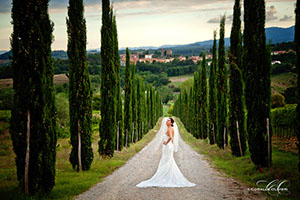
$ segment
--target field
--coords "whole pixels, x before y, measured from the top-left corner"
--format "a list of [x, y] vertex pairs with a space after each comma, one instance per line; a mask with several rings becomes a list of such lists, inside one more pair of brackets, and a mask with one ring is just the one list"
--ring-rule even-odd
[[271, 79], [272, 82], [271, 83], [272, 93], [280, 93], [282, 94], [286, 88], [296, 86], [297, 78], [297, 77], [296, 73], [287, 72], [289, 73], [284, 73], [272, 76]]
[[[68, 81], [68, 77], [64, 74], [56, 74], [58, 75], [54, 75], [54, 80], [53, 80], [55, 85], [59, 85], [65, 83], [69, 82]], [[0, 79], [0, 89], [3, 88], [12, 88], [13, 84], [13, 79], [11, 78], [7, 78], [9, 79]]]

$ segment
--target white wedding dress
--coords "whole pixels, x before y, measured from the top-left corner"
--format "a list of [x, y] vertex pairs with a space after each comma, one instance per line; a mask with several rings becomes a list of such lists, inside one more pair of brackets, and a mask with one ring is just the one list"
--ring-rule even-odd
[[[178, 140], [175, 136], [178, 137], [178, 128], [174, 121], [174, 137], [167, 145], [163, 144], [162, 151], [162, 156], [157, 169], [156, 173], [149, 180], [143, 181], [136, 185], [136, 187], [191, 187], [196, 185], [196, 184], [189, 182], [183, 175], [177, 165], [175, 161], [173, 156], [173, 152], [177, 152]], [[163, 134], [163, 140], [166, 141], [168, 140], [169, 136], [165, 134], [167, 127], [167, 125], [165, 125], [166, 121], [169, 118], [164, 118], [163, 121], [162, 126], [158, 134]]]

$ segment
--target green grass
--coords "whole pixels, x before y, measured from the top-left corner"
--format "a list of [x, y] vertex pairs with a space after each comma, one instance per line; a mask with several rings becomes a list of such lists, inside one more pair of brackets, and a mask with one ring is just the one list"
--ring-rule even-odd
[[[283, 196], [281, 195], [275, 199], [295, 199], [300, 196], [300, 184], [299, 177], [300, 175], [298, 171], [297, 165], [299, 161], [297, 154], [280, 150], [273, 147], [272, 150], [272, 167], [269, 169], [265, 168], [261, 174], [251, 160], [249, 151], [247, 150], [244, 157], [234, 157], [228, 148], [226, 150], [222, 150], [217, 147], [217, 145], [210, 145], [207, 139], [203, 140], [194, 138], [193, 135], [186, 131], [186, 130], [179, 118], [176, 118], [176, 122], [177, 122], [182, 139], [188, 144], [197, 152], [201, 154], [205, 155], [205, 157], [216, 169], [220, 169], [221, 171], [238, 180], [245, 183], [248, 187], [256, 187], [255, 183], [259, 180], [264, 180], [271, 181], [276, 179], [283, 180], [289, 180], [290, 182], [289, 190], [291, 193], [287, 196]], [[274, 196], [269, 196], [270, 200]]]
[[[71, 148], [69, 143], [69, 139], [59, 139], [58, 142], [59, 147], [58, 147], [56, 159], [56, 182], [54, 188], [47, 197], [43, 197], [42, 199], [71, 199], [75, 196], [87, 190], [99, 182], [103, 181], [104, 178], [109, 175], [115, 170], [122, 166], [133, 156], [148, 144], [155, 136], [160, 127], [163, 118], [160, 118], [154, 128], [149, 131], [140, 141], [126, 149], [124, 148], [120, 152], [115, 151], [113, 158], [99, 156], [97, 152], [99, 136], [99, 134], [96, 130], [93, 135], [93, 141], [94, 159], [90, 170], [79, 173], [73, 170], [69, 160], [69, 156]], [[12, 154], [9, 156], [0, 156], [0, 195], [1, 199], [39, 199], [42, 197], [27, 197], [20, 192], [17, 186], [18, 184], [14, 159], [15, 155], [13, 152], [12, 147], [11, 140], [8, 140], [7, 143], [9, 150]], [[94, 125], [95, 127], [99, 125]]]
[[168, 113], [170, 106], [168, 105], [164, 105], [163, 108], [163, 116], [165, 117], [167, 117], [171, 114]]

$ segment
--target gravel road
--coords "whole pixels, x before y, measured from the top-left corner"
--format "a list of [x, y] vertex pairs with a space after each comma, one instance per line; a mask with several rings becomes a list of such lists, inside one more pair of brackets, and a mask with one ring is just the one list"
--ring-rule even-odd
[[142, 181], [150, 179], [156, 172], [161, 156], [163, 137], [162, 132], [158, 132], [152, 141], [133, 157], [122, 167], [118, 169], [108, 176], [101, 182], [75, 198], [92, 200], [96, 199], [111, 200], [132, 200], [130, 199], [139, 200], [161, 200], [159, 199], [168, 200], [196, 199], [199, 200], [213, 200], [226, 199], [230, 200], [235, 199], [266, 199], [266, 196], [260, 193], [249, 192], [244, 184], [239, 182], [216, 170], [205, 160], [203, 155], [197, 153], [188, 145], [180, 137], [178, 151], [174, 153], [174, 158], [179, 168], [185, 177], [191, 182], [197, 185], [193, 187], [177, 188], [162, 188], [158, 187], [142, 188], [137, 188], [136, 185]]

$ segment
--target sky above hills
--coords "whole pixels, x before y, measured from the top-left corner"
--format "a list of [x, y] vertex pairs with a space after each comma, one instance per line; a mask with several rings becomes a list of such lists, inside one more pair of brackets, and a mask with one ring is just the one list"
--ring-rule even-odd
[[[213, 39], [213, 30], [219, 30], [220, 16], [224, 14], [227, 16], [225, 30], [225, 37], [229, 37], [231, 26], [234, 0], [114, 0], [114, 9], [116, 13], [119, 42], [119, 47], [158, 46], [169, 44], [184, 44]], [[289, 27], [295, 24], [295, 16], [294, 12], [296, 0], [266, 0], [266, 27]], [[67, 40], [66, 23], [68, 0], [51, 0], [49, 4], [49, 10], [50, 18], [54, 23], [54, 41], [52, 44], [52, 50], [67, 50]], [[100, 47], [101, 10], [101, 0], [84, 0], [87, 29], [87, 49], [96, 49]], [[10, 43], [9, 39], [12, 31], [11, 18], [11, 0], [0, 0], [0, 50], [10, 50]]]

